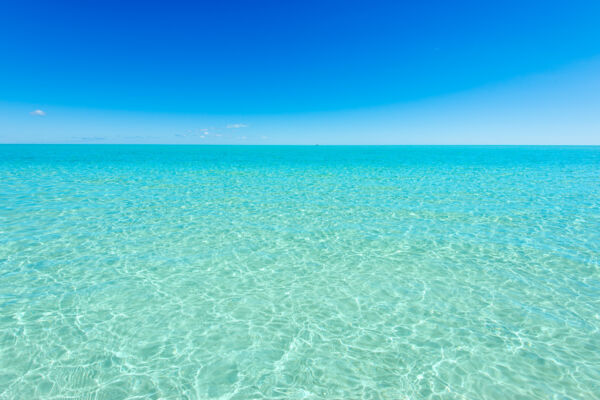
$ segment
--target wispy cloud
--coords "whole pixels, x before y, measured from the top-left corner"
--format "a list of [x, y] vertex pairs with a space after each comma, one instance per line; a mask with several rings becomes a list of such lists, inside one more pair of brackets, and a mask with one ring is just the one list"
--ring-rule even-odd
[[237, 123], [235, 124], [228, 124], [226, 127], [229, 129], [234, 129], [245, 128], [249, 126], [247, 124]]
[[203, 139], [207, 136], [213, 134], [212, 132], [213, 128], [212, 127], [210, 128], [188, 129], [185, 133], [181, 133], [175, 134], [175, 136], [182, 137], [198, 137]]
[[35, 110], [30, 112], [30, 115], [35, 116], [46, 116], [46, 114], [43, 110], [39, 109], [37, 109]]
[[81, 142], [91, 142], [104, 141], [108, 139], [104, 137], [77, 137], [73, 139]]

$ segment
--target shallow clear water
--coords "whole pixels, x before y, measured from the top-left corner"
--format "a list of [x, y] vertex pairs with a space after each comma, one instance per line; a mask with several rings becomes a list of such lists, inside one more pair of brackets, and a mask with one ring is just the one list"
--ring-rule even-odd
[[70, 398], [75, 399], [165, 398], [276, 399], [600, 399], [600, 147], [364, 147], [108, 146], [6, 146], [0, 146], [0, 399]]

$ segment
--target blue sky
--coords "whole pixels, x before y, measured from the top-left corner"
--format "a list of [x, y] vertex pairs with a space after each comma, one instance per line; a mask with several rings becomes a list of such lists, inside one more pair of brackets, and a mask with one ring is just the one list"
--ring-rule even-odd
[[226, 1], [204, 2], [30, 1], [2, 4], [0, 14], [0, 143], [178, 143], [327, 144], [600, 144], [600, 1], [410, 2], [390, 1]]

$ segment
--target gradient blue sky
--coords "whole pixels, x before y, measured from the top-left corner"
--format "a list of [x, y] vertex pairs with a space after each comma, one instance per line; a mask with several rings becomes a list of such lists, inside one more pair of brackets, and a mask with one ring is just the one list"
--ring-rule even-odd
[[600, 144], [600, 1], [515, 1], [493, 2], [471, 1], [322, 1], [242, 1], [184, 2], [50, 1], [4, 2], [0, 7], [0, 143], [185, 143], [322, 144]]

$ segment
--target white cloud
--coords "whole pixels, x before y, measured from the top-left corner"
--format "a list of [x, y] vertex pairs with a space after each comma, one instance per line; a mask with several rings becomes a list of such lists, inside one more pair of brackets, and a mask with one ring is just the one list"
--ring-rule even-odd
[[39, 109], [37, 109], [35, 110], [30, 112], [30, 115], [35, 116], [46, 116], [46, 114], [43, 110]]
[[268, 139], [268, 137], [266, 136], [261, 136], [261, 139], [264, 140]]
[[228, 129], [232, 129], [245, 128], [249, 126], [246, 124], [237, 123], [235, 124], [229, 124], [226, 126]]
[[210, 131], [214, 128], [198, 128], [196, 129], [187, 129], [185, 134], [179, 134], [176, 136], [185, 137], [192, 137], [197, 136], [201, 138], [205, 138], [206, 136], [214, 134]]

